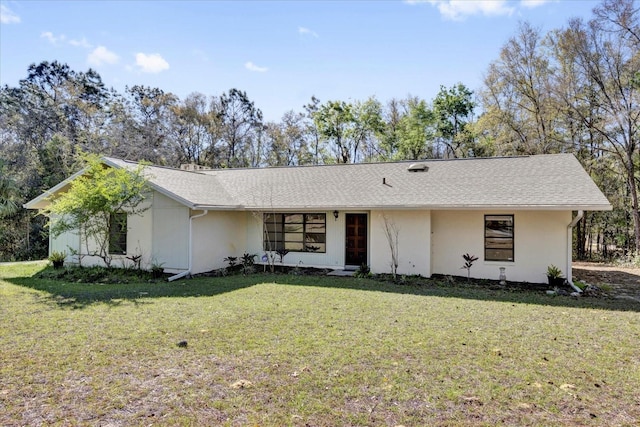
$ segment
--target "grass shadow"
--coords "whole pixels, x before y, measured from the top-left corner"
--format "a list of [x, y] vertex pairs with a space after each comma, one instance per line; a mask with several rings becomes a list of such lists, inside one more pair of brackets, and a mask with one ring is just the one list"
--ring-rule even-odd
[[255, 285], [255, 281], [247, 280], [247, 276], [231, 276], [222, 280], [212, 281], [203, 279], [185, 279], [174, 282], [160, 281], [133, 282], [127, 283], [80, 283], [54, 279], [41, 279], [33, 277], [6, 278], [5, 281], [23, 287], [45, 292], [47, 301], [51, 302], [61, 307], [80, 309], [96, 303], [104, 303], [114, 306], [120, 305], [126, 301], [137, 305], [149, 303], [150, 299], [165, 297], [190, 297], [213, 296]]
[[[557, 295], [547, 295], [548, 285], [540, 284], [511, 283], [505, 287], [500, 285], [497, 281], [483, 280], [473, 280], [469, 282], [464, 278], [445, 279], [413, 277], [401, 282], [374, 278], [332, 277], [324, 277], [319, 281], [317, 277], [305, 276], [279, 275], [277, 280], [272, 280], [280, 284], [337, 288], [428, 296], [504, 302], [509, 303], [542, 305], [562, 307], [599, 309], [605, 310], [640, 312], [640, 302], [627, 299], [621, 299], [607, 296], [601, 297], [576, 297]], [[572, 290], [567, 286], [568, 291]]]
[[514, 284], [506, 287], [500, 286], [494, 281], [474, 281], [468, 282], [464, 279], [410, 277], [403, 281], [394, 282], [385, 278], [361, 278], [279, 273], [260, 273], [248, 275], [232, 275], [221, 277], [199, 277], [172, 282], [151, 280], [126, 283], [80, 283], [68, 280], [32, 277], [4, 277], [5, 281], [23, 287], [45, 292], [47, 301], [64, 308], [81, 309], [92, 304], [103, 303], [116, 306], [128, 301], [134, 304], [148, 304], [152, 298], [192, 297], [213, 296], [235, 291], [263, 283], [275, 283], [294, 286], [307, 286], [429, 296], [513, 303], [623, 311], [640, 311], [640, 303], [634, 300], [605, 297], [587, 297], [551, 296], [544, 293], [548, 286], [532, 284]]

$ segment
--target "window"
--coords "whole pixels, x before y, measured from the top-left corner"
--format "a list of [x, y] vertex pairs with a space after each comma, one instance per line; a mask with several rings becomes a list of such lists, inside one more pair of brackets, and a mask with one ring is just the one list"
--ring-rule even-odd
[[326, 214], [322, 213], [311, 213], [307, 214], [295, 213], [279, 214], [264, 214], [264, 236], [263, 247], [265, 251], [287, 250], [293, 252], [309, 252], [326, 253]]
[[485, 215], [485, 261], [505, 261], [514, 262], [514, 219], [513, 215]]
[[110, 215], [109, 240], [109, 254], [126, 254], [127, 248], [127, 213], [115, 213]]

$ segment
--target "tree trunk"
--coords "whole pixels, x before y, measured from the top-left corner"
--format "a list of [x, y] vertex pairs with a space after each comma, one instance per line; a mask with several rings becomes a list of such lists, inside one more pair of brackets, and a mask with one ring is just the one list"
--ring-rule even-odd
[[636, 185], [635, 172], [635, 166], [633, 160], [633, 152], [627, 152], [628, 159], [627, 160], [627, 177], [631, 199], [631, 212], [634, 224], [634, 231], [635, 253], [640, 255], [640, 216], [638, 198], [638, 189]]

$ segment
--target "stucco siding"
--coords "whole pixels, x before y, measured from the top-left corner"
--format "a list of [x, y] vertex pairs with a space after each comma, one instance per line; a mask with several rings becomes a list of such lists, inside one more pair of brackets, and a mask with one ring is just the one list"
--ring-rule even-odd
[[[77, 257], [72, 255], [74, 253], [80, 253], [80, 239], [78, 233], [74, 231], [68, 231], [55, 237], [50, 232], [49, 239], [49, 256], [53, 251], [66, 253], [65, 262], [77, 263]], [[56, 220], [56, 217], [52, 216], [51, 220], [53, 224]]]
[[[471, 269], [471, 276], [477, 278], [499, 279], [500, 267], [505, 267], [507, 280], [541, 283], [546, 281], [545, 273], [548, 265], [553, 264], [559, 267], [566, 275], [567, 257], [567, 226], [571, 220], [571, 211], [432, 211], [432, 273], [460, 276], [466, 276], [466, 270], [461, 268], [464, 262], [462, 255], [468, 253], [479, 257]], [[505, 214], [514, 215], [514, 262], [484, 261], [484, 218], [485, 214]]]
[[385, 215], [390, 225], [394, 223], [398, 231], [398, 274], [430, 276], [431, 218], [430, 211], [381, 211], [375, 210], [370, 212], [369, 227], [369, 248], [370, 268], [373, 273], [391, 273], [391, 251], [385, 230]]
[[[193, 239], [192, 244], [192, 273], [195, 274], [209, 271], [227, 266], [226, 257], [232, 256], [241, 257], [246, 250], [246, 216], [245, 212], [209, 211], [207, 215], [193, 219], [192, 226]], [[194, 211], [192, 215], [199, 215], [202, 211]]]
[[153, 208], [148, 216], [152, 222], [152, 231], [150, 260], [154, 263], [160, 264], [166, 269], [170, 271], [177, 270], [188, 270], [188, 262], [189, 222], [189, 209], [169, 198], [157, 192], [154, 192], [153, 203]]
[[[127, 216], [127, 249], [126, 254], [111, 254], [111, 266], [116, 267], [128, 267], [132, 265], [132, 261], [126, 257], [137, 255], [142, 255], [141, 268], [149, 268], [153, 257], [151, 250], [153, 219], [152, 199], [151, 196], [138, 206], [138, 210], [147, 209], [139, 214]], [[68, 253], [65, 261], [76, 264], [80, 263], [84, 266], [105, 265], [101, 257], [86, 255], [98, 252], [98, 246], [95, 240], [91, 239], [88, 242], [80, 239], [77, 231], [69, 231], [55, 237], [50, 234], [50, 251], [59, 251]], [[71, 254], [74, 252], [82, 254], [82, 259]], [[51, 219], [55, 222], [55, 216]]]
[[[141, 255], [141, 267], [148, 270], [153, 262], [152, 245], [153, 219], [153, 199], [148, 199], [138, 207], [147, 209], [139, 215], [128, 215], [127, 220], [127, 255]], [[119, 256], [121, 264], [130, 265], [130, 260], [127, 260], [126, 257]]]

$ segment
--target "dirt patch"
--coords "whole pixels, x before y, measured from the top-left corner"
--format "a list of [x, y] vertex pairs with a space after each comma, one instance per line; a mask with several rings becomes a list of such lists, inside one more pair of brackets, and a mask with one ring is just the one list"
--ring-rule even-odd
[[574, 280], [580, 280], [593, 285], [600, 286], [604, 285], [611, 288], [610, 294], [615, 297], [634, 299], [640, 302], [640, 268], [624, 267], [597, 263], [585, 262], [574, 262], [572, 271]]

